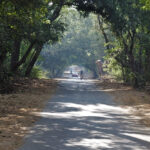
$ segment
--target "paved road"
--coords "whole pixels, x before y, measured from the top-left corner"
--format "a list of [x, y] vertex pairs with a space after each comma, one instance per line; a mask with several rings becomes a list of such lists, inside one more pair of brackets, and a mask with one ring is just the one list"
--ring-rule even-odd
[[150, 129], [138, 124], [138, 118], [129, 115], [128, 111], [120, 107], [113, 102], [112, 98], [105, 93], [98, 90], [92, 81], [68, 81], [62, 80], [56, 93], [49, 101], [44, 111], [40, 114], [42, 117], [35, 125], [32, 129], [32, 133], [27, 136], [25, 140], [25, 144], [18, 150], [105, 150], [109, 149], [114, 150], [150, 150]]

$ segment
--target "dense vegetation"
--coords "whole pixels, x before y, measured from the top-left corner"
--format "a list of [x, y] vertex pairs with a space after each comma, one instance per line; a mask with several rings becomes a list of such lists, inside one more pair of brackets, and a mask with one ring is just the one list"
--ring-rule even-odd
[[49, 3], [49, 1], [45, 0], [22, 0], [18, 1], [14, 0], [9, 1], [1, 1], [0, 4], [0, 80], [1, 86], [5, 86], [7, 81], [9, 82], [11, 76], [29, 76], [38, 57], [39, 56], [43, 46], [46, 42], [52, 43], [58, 41], [62, 34], [64, 30], [64, 25], [59, 18], [60, 12], [63, 6], [63, 1], [57, 2], [53, 2], [53, 4]]
[[[71, 22], [77, 26], [65, 32], [66, 36], [62, 41], [59, 40], [63, 35], [64, 31], [67, 30], [67, 23], [74, 20], [72, 15], [70, 20], [64, 19], [63, 14], [65, 13], [62, 9], [67, 9], [66, 7], [76, 8], [85, 18], [90, 13], [97, 15], [97, 24], [98, 22], [106, 44], [106, 55], [105, 59], [107, 60], [108, 70], [113, 73], [114, 72], [127, 83], [131, 84], [135, 87], [143, 87], [150, 79], [150, 16], [150, 0], [92, 0], [89, 1], [85, 0], [39, 0], [8, 0], [10, 1], [2, 0], [0, 2], [0, 81], [2, 87], [6, 81], [10, 81], [10, 77], [21, 76], [30, 76], [32, 70], [42, 50], [43, 50], [42, 56], [45, 53], [49, 53], [49, 57], [51, 60], [51, 66], [55, 65], [55, 67], [59, 69], [56, 72], [60, 70], [69, 63], [77, 63], [77, 61], [88, 68], [94, 71], [92, 63], [97, 59], [95, 52], [101, 54], [97, 50], [98, 45], [100, 44], [100, 50], [102, 46], [97, 39], [90, 44], [90, 40], [89, 37], [85, 38], [84, 32], [88, 32], [93, 38], [99, 35], [94, 36], [94, 31], [90, 33], [89, 27], [93, 28], [90, 23], [90, 18], [87, 19], [87, 24], [90, 24], [83, 29], [83, 22]], [[60, 43], [51, 51], [51, 46], [47, 46], [57, 42], [58, 40]], [[53, 57], [53, 50], [60, 51], [58, 56]], [[95, 47], [97, 49], [92, 49], [91, 44], [97, 43]], [[56, 58], [61, 64], [55, 64], [56, 60], [53, 59]], [[78, 33], [76, 27], [80, 28], [81, 33]], [[46, 52], [47, 47], [51, 52]], [[69, 40], [70, 35], [73, 38]], [[72, 45], [72, 49], [68, 47]], [[79, 50], [75, 48], [79, 46]], [[109, 35], [112, 33], [113, 37]], [[101, 40], [101, 33], [99, 38]], [[67, 14], [71, 16], [71, 13]], [[66, 57], [69, 59], [64, 59]]]
[[66, 10], [64, 8], [63, 13], [64, 11], [63, 18], [61, 18], [67, 22], [67, 31], [64, 32], [64, 37], [60, 41], [53, 45], [47, 44], [44, 47], [41, 54], [41, 59], [42, 57], [43, 61], [39, 60], [37, 64], [39, 65], [47, 71], [50, 77], [57, 77], [61, 76], [62, 73], [65, 68], [66, 67], [71, 65], [74, 64], [78, 65], [83, 66], [94, 73], [95, 76], [97, 76], [97, 72], [96, 65], [95, 63], [97, 59], [102, 59], [104, 55], [104, 41], [102, 36], [98, 27], [96, 27], [97, 23], [97, 17], [94, 15], [90, 15], [89, 17], [85, 18], [78, 13], [75, 9], [72, 9]]
[[[132, 84], [135, 87], [139, 87], [144, 86], [149, 79], [150, 75], [150, 52], [149, 48], [150, 44], [150, 19], [148, 16], [150, 15], [149, 6], [149, 1], [145, 0], [125, 0], [127, 1], [119, 0], [110, 0], [100, 1], [96, 0], [87, 2], [78, 0], [76, 2], [78, 10], [87, 12], [93, 12], [97, 14], [103, 18], [104, 22], [110, 25], [110, 29], [112, 32], [116, 40], [111, 44], [110, 49], [108, 49], [106, 58], [109, 60], [109, 64], [111, 64], [111, 68], [115, 68], [117, 70], [121, 70], [121, 75], [124, 81], [124, 82]], [[109, 37], [108, 40], [109, 42]]]

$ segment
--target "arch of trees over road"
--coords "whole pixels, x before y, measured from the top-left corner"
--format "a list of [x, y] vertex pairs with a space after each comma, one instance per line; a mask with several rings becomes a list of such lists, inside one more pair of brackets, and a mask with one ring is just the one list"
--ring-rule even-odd
[[[118, 72], [119, 76], [126, 82], [136, 87], [143, 87], [150, 79], [150, 7], [150, 0], [31, 0], [1, 0], [0, 3], [0, 81], [1, 87], [13, 77], [18, 76], [30, 76], [36, 62], [40, 64], [41, 63], [36, 61], [38, 60], [41, 52], [44, 53], [45, 45], [51, 45], [60, 41], [68, 27], [69, 19], [65, 18], [64, 16], [73, 9], [76, 9], [82, 16], [87, 17], [91, 13], [95, 14], [101, 33], [105, 42], [105, 52], [106, 54], [105, 59], [108, 63], [108, 70], [111, 72]], [[89, 62], [91, 60], [96, 58], [98, 50], [96, 49], [94, 53], [91, 51], [86, 51], [87, 55], [81, 63]], [[65, 61], [60, 58], [60, 52], [57, 58], [61, 65]], [[87, 64], [87, 68], [91, 69], [91, 63]], [[52, 52], [50, 56], [51, 58], [51, 64], [53, 64]], [[88, 56], [92, 56], [93, 56], [88, 61]], [[82, 50], [81, 53], [86, 54]], [[66, 56], [69, 54], [68, 51]]]

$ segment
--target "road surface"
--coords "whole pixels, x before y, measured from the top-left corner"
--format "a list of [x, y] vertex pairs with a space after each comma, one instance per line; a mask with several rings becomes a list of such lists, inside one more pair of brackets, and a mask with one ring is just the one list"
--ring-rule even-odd
[[120, 107], [113, 101], [111, 97], [102, 91], [101, 91], [94, 85], [93, 81], [67, 80], [62, 80], [59, 84], [57, 91], [53, 97], [49, 101], [44, 111], [40, 113], [41, 118], [35, 125], [31, 130], [31, 132], [25, 139], [25, 144], [18, 150], [105, 150], [109, 149], [114, 150], [150, 150], [150, 129], [143, 126], [138, 123], [138, 118], [135, 117], [129, 114], [128, 110]]

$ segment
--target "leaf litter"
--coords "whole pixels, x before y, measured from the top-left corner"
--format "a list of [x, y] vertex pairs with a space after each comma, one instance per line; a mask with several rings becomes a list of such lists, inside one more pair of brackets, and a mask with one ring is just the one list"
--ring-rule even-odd
[[22, 146], [24, 136], [29, 132], [30, 127], [32, 127], [35, 122], [40, 118], [32, 113], [42, 111], [46, 103], [50, 98], [52, 96], [56, 89], [56, 85], [57, 85], [56, 81], [48, 79], [33, 79], [23, 78], [25, 79], [20, 79], [14, 82], [13, 86], [14, 90], [13, 93], [9, 94], [0, 94], [0, 150], [14, 150], [20, 146], [21, 144]]

